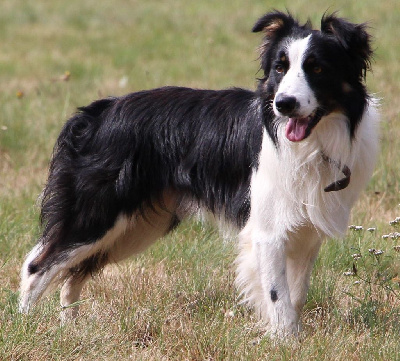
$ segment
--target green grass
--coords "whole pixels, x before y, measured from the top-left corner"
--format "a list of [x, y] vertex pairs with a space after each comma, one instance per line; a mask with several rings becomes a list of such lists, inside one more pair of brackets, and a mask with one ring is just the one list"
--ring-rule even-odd
[[[327, 3], [315, 0], [298, 0], [287, 2], [265, 0], [220, 2], [214, 1], [93, 1], [44, 1], [2, 0], [0, 17], [0, 360], [334, 360], [400, 360], [400, 303], [399, 299], [400, 255], [393, 248], [400, 240], [381, 237], [397, 229], [388, 223], [400, 214], [399, 200], [400, 98], [400, 44], [397, 38], [400, 10], [397, 0], [381, 2], [340, 0]], [[76, 323], [61, 328], [58, 317], [58, 295], [52, 295], [28, 316], [17, 314], [19, 273], [25, 254], [32, 246], [39, 231], [36, 200], [46, 179], [48, 161], [56, 138], [65, 120], [76, 108], [100, 97], [166, 85], [183, 85], [201, 88], [223, 88], [231, 86], [254, 88], [258, 67], [256, 50], [261, 38], [249, 31], [256, 19], [271, 8], [285, 9], [286, 6], [303, 21], [309, 16], [317, 27], [324, 10], [339, 10], [340, 14], [356, 22], [368, 21], [375, 39], [376, 52], [373, 73], [368, 75], [368, 86], [382, 101], [382, 151], [372, 180], [353, 211], [352, 223], [365, 226], [363, 231], [350, 231], [345, 240], [330, 240], [324, 244], [314, 270], [310, 290], [302, 319], [304, 330], [300, 341], [277, 343], [265, 338], [251, 310], [238, 303], [234, 280], [235, 243], [221, 240], [216, 231], [188, 222], [139, 257], [121, 265], [108, 268], [99, 277], [105, 282], [90, 282], [84, 290], [81, 317]], [[382, 255], [370, 254], [372, 248], [385, 250]], [[375, 233], [366, 232], [367, 227], [378, 227]], [[344, 272], [356, 270], [356, 274], [345, 277]], [[62, 80], [67, 71], [71, 74], [68, 81]], [[355, 260], [352, 255], [357, 253], [363, 257]]]

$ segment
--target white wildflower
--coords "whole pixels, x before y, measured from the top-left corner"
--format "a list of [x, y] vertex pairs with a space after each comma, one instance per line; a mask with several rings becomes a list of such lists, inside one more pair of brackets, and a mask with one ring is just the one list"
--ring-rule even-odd
[[389, 222], [389, 224], [393, 226], [394, 225], [400, 224], [400, 217], [396, 217], [395, 219]]
[[351, 225], [350, 224], [349, 229], [357, 231], [359, 231], [363, 230], [363, 226]]
[[384, 253], [384, 251], [379, 249], [375, 249], [373, 248], [368, 250], [369, 252], [370, 253], [376, 255], [380, 255]]
[[383, 239], [387, 239], [390, 238], [394, 240], [396, 240], [400, 238], [400, 233], [398, 232], [392, 232], [392, 233], [385, 235], [382, 236]]

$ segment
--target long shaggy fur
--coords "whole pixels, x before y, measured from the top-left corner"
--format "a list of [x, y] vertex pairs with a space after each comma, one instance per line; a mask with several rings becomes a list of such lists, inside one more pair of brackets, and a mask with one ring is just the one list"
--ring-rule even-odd
[[[20, 310], [26, 312], [47, 291], [62, 282], [61, 303], [64, 307], [77, 302], [86, 279], [110, 262], [117, 262], [141, 251], [175, 227], [185, 217], [205, 211], [214, 215], [216, 219], [234, 226], [239, 232], [239, 254], [237, 260], [237, 282], [244, 300], [252, 304], [274, 334], [297, 333], [299, 316], [306, 297], [311, 270], [323, 238], [344, 235], [352, 206], [372, 173], [378, 147], [376, 103], [367, 95], [364, 79], [372, 54], [369, 37], [364, 25], [355, 25], [333, 15], [322, 17], [321, 31], [312, 30], [310, 22], [300, 25], [291, 15], [275, 11], [267, 14], [258, 20], [252, 31], [266, 34], [261, 50], [261, 68], [264, 73], [255, 92], [237, 88], [217, 91], [167, 87], [129, 94], [123, 97], [102, 99], [80, 109], [64, 126], [55, 146], [41, 208], [42, 235], [24, 263], [22, 270]], [[76, 306], [63, 310], [63, 318], [76, 315]]]

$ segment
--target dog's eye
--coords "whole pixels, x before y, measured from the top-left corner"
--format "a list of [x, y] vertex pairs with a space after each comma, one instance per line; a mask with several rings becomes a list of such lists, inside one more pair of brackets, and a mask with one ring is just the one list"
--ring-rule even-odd
[[320, 74], [322, 71], [322, 67], [317, 65], [313, 67], [313, 72], [316, 74]]
[[281, 65], [276, 65], [275, 69], [277, 73], [282, 74], [280, 73], [284, 73], [285, 70], [283, 66]]

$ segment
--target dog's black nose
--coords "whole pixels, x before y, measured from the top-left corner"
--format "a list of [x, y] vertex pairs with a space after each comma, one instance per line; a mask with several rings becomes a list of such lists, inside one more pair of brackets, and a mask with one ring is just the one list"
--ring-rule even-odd
[[287, 96], [283, 94], [279, 94], [275, 100], [275, 105], [277, 110], [284, 115], [289, 115], [294, 112], [295, 109], [297, 105], [297, 100], [296, 98], [291, 96]]

